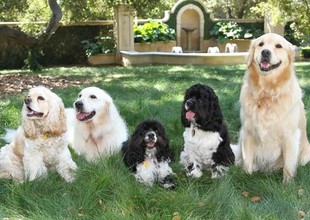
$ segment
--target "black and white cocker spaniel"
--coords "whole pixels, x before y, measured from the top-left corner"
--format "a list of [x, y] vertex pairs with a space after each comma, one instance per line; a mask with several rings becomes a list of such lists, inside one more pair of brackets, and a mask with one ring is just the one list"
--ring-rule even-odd
[[126, 166], [133, 172], [135, 177], [137, 181], [146, 185], [151, 186], [156, 182], [161, 186], [165, 188], [171, 189], [175, 188], [175, 184], [172, 176], [175, 175], [171, 168], [169, 164], [173, 161], [174, 158], [171, 150], [169, 147], [169, 142], [164, 128], [161, 123], [156, 120], [149, 119], [142, 122], [137, 126], [130, 139], [126, 142], [124, 144], [122, 149], [124, 158], [123, 159]]
[[198, 178], [202, 176], [204, 170], [210, 170], [212, 178], [220, 177], [224, 175], [230, 165], [234, 163], [235, 157], [230, 146], [230, 140], [226, 124], [224, 122], [218, 98], [212, 88], [203, 84], [198, 83], [192, 86], [186, 91], [181, 112], [181, 120], [185, 130], [183, 134], [184, 140], [184, 148], [180, 156], [180, 163], [185, 167], [187, 176]]

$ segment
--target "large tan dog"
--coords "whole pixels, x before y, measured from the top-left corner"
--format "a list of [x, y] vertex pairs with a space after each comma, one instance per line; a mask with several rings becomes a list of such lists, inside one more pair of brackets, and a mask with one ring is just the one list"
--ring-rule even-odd
[[241, 148], [241, 158], [239, 158], [245, 171], [250, 174], [255, 171], [272, 171], [283, 168], [283, 182], [286, 183], [292, 181], [295, 175], [298, 164], [304, 165], [310, 161], [310, 146], [307, 138], [306, 127], [306, 120], [304, 106], [302, 99], [302, 92], [295, 74], [293, 63], [294, 59], [294, 50], [292, 45], [282, 37], [276, 34], [266, 34], [252, 41], [250, 48], [248, 60], [248, 70], [245, 75], [245, 79], [241, 91], [240, 99], [241, 107], [240, 115], [242, 127], [240, 134], [239, 144]]

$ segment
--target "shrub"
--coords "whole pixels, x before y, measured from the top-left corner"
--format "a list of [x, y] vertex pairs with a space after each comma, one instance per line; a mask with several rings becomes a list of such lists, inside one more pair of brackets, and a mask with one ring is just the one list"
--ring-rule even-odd
[[285, 25], [285, 29], [284, 36], [286, 40], [287, 40], [294, 45], [299, 46], [301, 45], [302, 39], [297, 36], [299, 35], [297, 35], [294, 27], [294, 23], [290, 23]]
[[306, 48], [302, 48], [302, 52], [301, 52], [303, 57], [306, 58], [310, 58], [310, 47], [304, 47]]
[[235, 22], [230, 21], [228, 22], [217, 22], [211, 29], [210, 34], [211, 38], [217, 39], [220, 43], [222, 43], [229, 39], [252, 39], [257, 37], [263, 34], [263, 31], [259, 29], [252, 27], [245, 27], [240, 25]]
[[106, 36], [96, 36], [92, 42], [88, 40], [83, 40], [81, 43], [83, 44], [83, 48], [87, 57], [98, 54], [103, 53], [103, 54], [114, 53], [116, 52], [116, 46], [115, 41], [112, 37]]
[[175, 29], [169, 28], [169, 26], [168, 25], [161, 22], [154, 21], [150, 21], [150, 22], [145, 23], [142, 25], [134, 25], [134, 41], [135, 43], [148, 42], [154, 43], [160, 41], [168, 42], [176, 39]]

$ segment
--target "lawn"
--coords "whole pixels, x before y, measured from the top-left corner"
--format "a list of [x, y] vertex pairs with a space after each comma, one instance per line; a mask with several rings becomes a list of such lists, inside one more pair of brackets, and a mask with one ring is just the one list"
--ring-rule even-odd
[[[28, 88], [23, 84], [48, 84], [63, 100], [66, 107], [71, 107], [80, 90], [88, 86], [96, 86], [106, 90], [113, 98], [126, 122], [131, 133], [139, 122], [148, 118], [154, 118], [162, 122], [167, 131], [171, 146], [176, 156], [176, 162], [172, 166], [177, 175], [177, 189], [169, 191], [156, 186], [152, 187], [146, 187], [136, 182], [133, 176], [123, 164], [120, 154], [109, 158], [105, 158], [94, 164], [90, 164], [72, 152], [74, 158], [79, 168], [75, 182], [71, 184], [65, 183], [56, 173], [50, 172], [48, 177], [29, 182], [18, 184], [10, 180], [0, 180], [0, 218], [13, 219], [175, 219], [247, 219], [297, 219], [310, 219], [310, 165], [298, 168], [298, 173], [294, 183], [287, 185], [282, 185], [282, 171], [270, 174], [256, 173], [250, 176], [245, 174], [241, 168], [233, 166], [225, 177], [215, 180], [210, 178], [210, 173], [206, 172], [200, 179], [187, 178], [182, 168], [178, 163], [179, 155], [183, 145], [183, 128], [180, 121], [181, 104], [185, 90], [190, 86], [198, 82], [204, 83], [212, 87], [218, 95], [223, 113], [228, 126], [232, 142], [236, 143], [238, 139], [238, 132], [240, 128], [238, 99], [246, 65], [238, 66], [211, 67], [195, 66], [171, 66], [121, 67], [85, 67], [51, 68], [45, 70], [38, 75], [24, 70], [16, 71], [0, 71], [0, 78], [3, 86], [13, 83], [21, 88]], [[5, 133], [4, 128], [8, 127], [17, 128], [20, 123], [20, 113], [24, 95], [27, 91], [13, 89], [9, 90], [3, 87], [0, 96], [0, 135]], [[310, 63], [297, 63], [295, 68], [305, 95], [304, 99], [306, 110], [310, 109]], [[9, 74], [19, 75], [11, 82], [3, 81], [9, 78]], [[307, 114], [308, 122], [308, 134], [310, 130], [309, 114]], [[4, 145], [4, 141], [0, 141], [0, 146]]]

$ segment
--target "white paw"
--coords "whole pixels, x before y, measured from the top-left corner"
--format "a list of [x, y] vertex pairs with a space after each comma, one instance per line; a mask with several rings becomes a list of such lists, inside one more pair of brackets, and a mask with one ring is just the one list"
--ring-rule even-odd
[[202, 175], [203, 174], [201, 170], [196, 168], [196, 169], [193, 170], [187, 173], [187, 176], [196, 178], [200, 178]]

